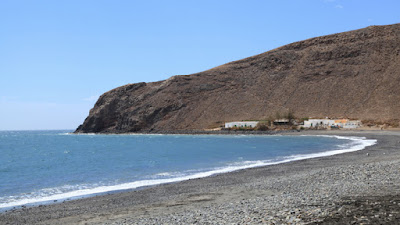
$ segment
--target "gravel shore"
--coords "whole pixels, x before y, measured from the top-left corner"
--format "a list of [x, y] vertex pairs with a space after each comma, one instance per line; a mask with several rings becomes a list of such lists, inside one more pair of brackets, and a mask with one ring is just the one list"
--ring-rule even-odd
[[162, 185], [131, 191], [110, 194], [60, 203], [15, 209], [0, 214], [0, 224], [396, 224], [400, 219], [400, 132], [382, 131], [305, 131], [287, 134], [292, 135], [316, 134], [351, 136], [360, 136], [378, 140], [377, 144], [360, 151], [320, 158], [309, 159], [276, 165], [249, 169], [209, 177]]

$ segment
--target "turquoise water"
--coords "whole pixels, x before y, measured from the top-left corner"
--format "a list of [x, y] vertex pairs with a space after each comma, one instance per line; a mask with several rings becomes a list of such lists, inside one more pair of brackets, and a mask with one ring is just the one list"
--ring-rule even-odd
[[301, 136], [270, 136], [192, 135], [76, 135], [68, 134], [69, 131], [0, 131], [0, 208], [4, 208], [83, 196], [111, 191], [128, 189], [157, 184], [207, 176], [215, 174], [253, 167], [273, 164], [307, 158], [330, 155], [344, 152], [359, 150], [376, 142], [355, 137]]

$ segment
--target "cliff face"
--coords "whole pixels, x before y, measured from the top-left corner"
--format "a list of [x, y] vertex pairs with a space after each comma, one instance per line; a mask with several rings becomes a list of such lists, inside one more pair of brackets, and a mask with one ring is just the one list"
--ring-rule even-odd
[[200, 129], [214, 127], [226, 121], [264, 119], [278, 112], [283, 113], [290, 109], [299, 117], [344, 117], [382, 121], [400, 119], [400, 24], [382, 26], [375, 26], [353, 31], [314, 38], [290, 44], [265, 53], [229, 63], [206, 71], [190, 75], [172, 77], [164, 81], [149, 83], [130, 84], [111, 90], [101, 96], [82, 125], [75, 132], [106, 132], [118, 133], [157, 130]]

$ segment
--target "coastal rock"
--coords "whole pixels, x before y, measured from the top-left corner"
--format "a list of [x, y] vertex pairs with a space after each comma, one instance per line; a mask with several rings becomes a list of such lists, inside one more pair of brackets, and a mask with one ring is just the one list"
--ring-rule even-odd
[[376, 121], [400, 121], [400, 87], [400, 24], [384, 26], [373, 26], [358, 30], [314, 38], [294, 43], [254, 56], [222, 65], [206, 71], [190, 75], [174, 76], [166, 80], [157, 82], [129, 84], [104, 93], [98, 100], [83, 124], [76, 129], [76, 133], [87, 133], [91, 132], [108, 133], [142, 132], [176, 130], [191, 130], [218, 127], [227, 121], [265, 119], [279, 112], [284, 113], [291, 110], [299, 117], [345, 117]]

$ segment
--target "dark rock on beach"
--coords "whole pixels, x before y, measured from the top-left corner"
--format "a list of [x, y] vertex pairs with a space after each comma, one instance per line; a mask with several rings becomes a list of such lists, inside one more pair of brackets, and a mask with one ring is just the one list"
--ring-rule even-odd
[[323, 217], [317, 222], [313, 222], [309, 223], [310, 225], [323, 224], [393, 224], [400, 224], [400, 195], [388, 195], [386, 196], [377, 196], [355, 197], [351, 197], [345, 198], [337, 202], [335, 209], [331, 211], [328, 215]]
[[129, 84], [109, 91], [100, 97], [84, 122], [75, 132], [80, 133], [96, 132], [107, 133], [117, 133], [172, 130], [193, 130], [217, 127], [228, 121], [247, 120], [262, 120], [274, 115], [278, 112], [284, 113], [291, 110], [299, 117], [341, 117], [356, 118], [364, 120], [398, 122], [400, 118], [400, 89], [398, 85], [400, 81], [400, 24], [383, 26], [373, 26], [358, 30], [314, 38], [294, 43], [254, 56], [222, 65], [203, 72], [190, 75], [174, 76], [166, 80], [157, 82]]

